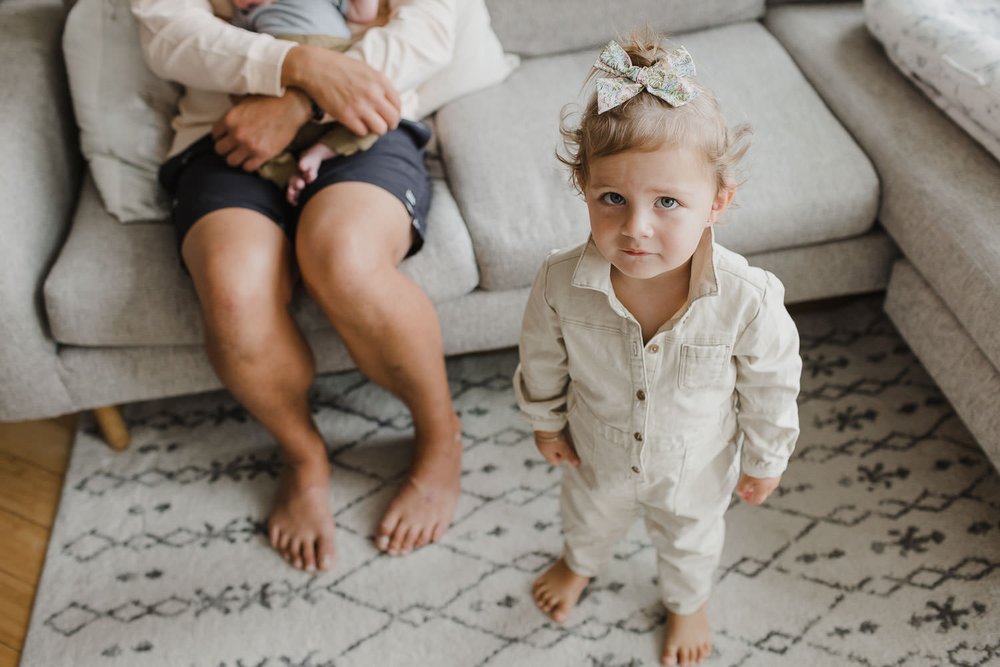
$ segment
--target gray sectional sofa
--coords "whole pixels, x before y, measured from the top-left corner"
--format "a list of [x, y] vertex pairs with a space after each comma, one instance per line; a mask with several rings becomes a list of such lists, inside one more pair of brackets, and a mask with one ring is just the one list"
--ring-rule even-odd
[[[692, 52], [703, 80], [716, 91], [731, 123], [750, 121], [755, 129], [746, 182], [728, 219], [717, 230], [719, 240], [782, 278], [789, 303], [886, 290], [886, 310], [996, 465], [1000, 462], [1000, 236], [1000, 163], [948, 119], [899, 73], [865, 29], [860, 3], [765, 4], [764, 0], [486, 0], [504, 49], [521, 54], [522, 64], [505, 82], [453, 102], [436, 113], [435, 194], [426, 249], [405, 262], [405, 270], [427, 290], [439, 309], [447, 354], [514, 346], [530, 281], [548, 250], [577, 243], [587, 235], [586, 211], [554, 157], [560, 108], [574, 99], [599, 46], [618, 31], [644, 21], [669, 32]], [[194, 291], [176, 261], [172, 228], [161, 224], [121, 225], [105, 211], [80, 156], [59, 47], [64, 12], [61, 0], [4, 0], [0, 5], [0, 138], [5, 153], [0, 184], [0, 420], [18, 420], [220, 387], [203, 351]], [[313, 303], [300, 293], [293, 307], [325, 373], [352, 367], [347, 352]]]

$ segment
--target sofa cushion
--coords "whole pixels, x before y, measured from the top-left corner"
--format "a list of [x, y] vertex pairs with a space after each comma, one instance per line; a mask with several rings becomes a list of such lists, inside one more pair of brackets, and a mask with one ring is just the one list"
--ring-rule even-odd
[[[71, 233], [44, 285], [45, 306], [54, 339], [63, 344], [100, 346], [190, 345], [202, 342], [200, 317], [193, 286], [179, 263], [173, 226], [161, 224], [120, 225], [103, 207], [91, 176], [84, 182]], [[470, 239], [445, 182], [434, 178], [433, 202], [429, 215], [425, 248], [402, 263], [402, 270], [424, 288], [434, 302], [443, 302], [474, 290], [478, 280]], [[330, 326], [319, 309], [299, 288], [293, 303], [293, 314], [304, 331], [315, 331]]]
[[[878, 198], [878, 181], [867, 158], [818, 97], [777, 41], [756, 21], [684, 35], [676, 40], [692, 52], [701, 80], [716, 92], [730, 125], [749, 120], [756, 130], [744, 166], [750, 178], [736, 195], [736, 205], [717, 229], [719, 242], [744, 254], [812, 244], [859, 235], [873, 227]], [[526, 60], [504, 83], [446, 106], [436, 114], [439, 139], [452, 190], [471, 232], [484, 289], [507, 289], [528, 286], [548, 250], [579, 243], [590, 229], [584, 202], [568, 185], [568, 172], [554, 157], [559, 140], [558, 126], [561, 106], [575, 100], [598, 51], [589, 50], [572, 54]]]
[[657, 30], [671, 35], [682, 32], [756, 19], [764, 15], [764, 0], [618, 0], [611, 2], [603, 0], [487, 0], [495, 31], [507, 51], [533, 56], [567, 52], [602, 44], [616, 35], [629, 32], [639, 26], [648, 25]]
[[991, 362], [1000, 368], [1000, 201], [1000, 163], [937, 108], [895, 68], [866, 29], [860, 5], [842, 4], [773, 8], [765, 24], [782, 41], [827, 102], [871, 157], [883, 182], [883, 195], [878, 218], [910, 261], [952, 311]]
[[1000, 59], [1000, 7], [995, 0], [866, 0], [863, 5], [868, 29], [883, 45], [890, 60], [956, 122], [1000, 160], [1000, 78], [994, 74]]

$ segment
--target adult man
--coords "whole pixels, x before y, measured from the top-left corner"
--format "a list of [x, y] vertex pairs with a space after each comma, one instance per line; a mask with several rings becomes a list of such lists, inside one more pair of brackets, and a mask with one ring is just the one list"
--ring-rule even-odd
[[[454, 39], [455, 0], [401, 0], [388, 24], [369, 30], [345, 55], [241, 30], [220, 19], [233, 11], [228, 0], [131, 0], [147, 62], [156, 74], [186, 85], [174, 126], [178, 133], [161, 177], [175, 197], [174, 215], [183, 259], [198, 294], [206, 333], [205, 344], [214, 369], [228, 389], [277, 438], [286, 464], [268, 524], [271, 544], [296, 568], [328, 569], [334, 561], [333, 521], [328, 501], [329, 470], [324, 443], [310, 416], [307, 393], [316, 369], [312, 353], [288, 311], [296, 267], [308, 291], [324, 310], [362, 372], [400, 398], [413, 413], [415, 454], [407, 479], [380, 522], [375, 543], [390, 554], [403, 554], [439, 538], [449, 526], [459, 492], [461, 446], [459, 421], [451, 404], [436, 313], [425, 293], [398, 270], [397, 263], [421, 244], [431, 192], [421, 153], [427, 129], [406, 117], [414, 112], [414, 88], [450, 61]], [[317, 180], [304, 191], [298, 208], [288, 206], [281, 191], [252, 172], [284, 148], [317, 107], [358, 134], [384, 134], [370, 150], [325, 161]], [[233, 106], [230, 95], [248, 96]]]

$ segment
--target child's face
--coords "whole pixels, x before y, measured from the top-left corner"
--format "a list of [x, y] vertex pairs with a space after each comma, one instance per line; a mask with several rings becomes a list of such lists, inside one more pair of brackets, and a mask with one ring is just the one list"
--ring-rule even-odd
[[583, 190], [590, 214], [592, 234], [597, 248], [606, 259], [625, 276], [638, 279], [654, 278], [684, 267], [693, 254], [703, 233], [728, 207], [734, 193], [730, 190], [718, 191], [715, 175], [699, 152], [690, 148], [664, 145], [652, 151], [630, 151], [593, 159], [590, 165], [589, 182]]

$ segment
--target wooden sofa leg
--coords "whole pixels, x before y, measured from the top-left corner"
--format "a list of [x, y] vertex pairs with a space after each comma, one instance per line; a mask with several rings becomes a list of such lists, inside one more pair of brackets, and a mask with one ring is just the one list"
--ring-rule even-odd
[[121, 451], [127, 448], [130, 443], [130, 435], [120, 411], [116, 405], [97, 408], [93, 410], [102, 434], [109, 446], [116, 451]]

